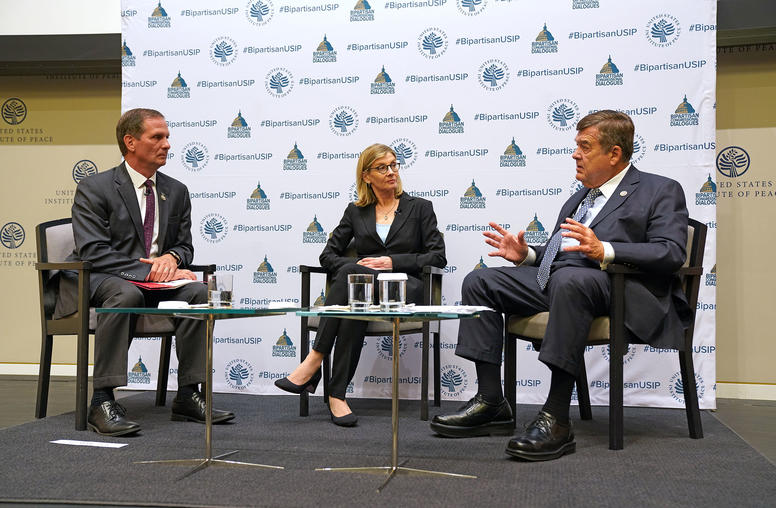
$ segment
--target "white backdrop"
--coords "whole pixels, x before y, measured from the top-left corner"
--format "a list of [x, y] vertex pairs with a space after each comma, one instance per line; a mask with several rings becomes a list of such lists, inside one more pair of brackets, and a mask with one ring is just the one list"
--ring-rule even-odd
[[[123, 110], [147, 106], [164, 112], [170, 125], [172, 150], [164, 171], [187, 184], [192, 197], [195, 259], [235, 273], [237, 302], [250, 305], [277, 301], [300, 302], [299, 264], [313, 264], [353, 195], [356, 158], [362, 149], [375, 141], [392, 145], [400, 154], [405, 191], [432, 200], [446, 241], [448, 264], [444, 285], [444, 303], [458, 303], [462, 278], [482, 262], [492, 267], [507, 263], [489, 257], [480, 232], [490, 219], [513, 230], [528, 229], [532, 243], [544, 243], [563, 203], [577, 187], [571, 156], [577, 120], [592, 111], [611, 107], [631, 114], [636, 126], [635, 166], [677, 179], [684, 187], [691, 216], [710, 225], [704, 266], [709, 272], [715, 264], [715, 34], [715, 0], [632, 2], [608, 0], [551, 0], [539, 3], [489, 0], [363, 1], [333, 2], [262, 0], [228, 2], [123, 0], [122, 9]], [[287, 375], [299, 361], [299, 317], [291, 316], [219, 322], [215, 332], [214, 384], [215, 390], [278, 394], [272, 380]], [[676, 353], [632, 346], [625, 357], [626, 404], [676, 407], [684, 405]], [[702, 408], [715, 407], [714, 325], [715, 279], [708, 276], [701, 289], [695, 338], [696, 377]], [[388, 397], [390, 388], [390, 359], [385, 340], [367, 338], [351, 396]], [[473, 364], [454, 355], [457, 322], [442, 323], [443, 398], [466, 400], [477, 391]], [[520, 402], [542, 403], [549, 385], [549, 373], [529, 347], [519, 349], [518, 392]], [[135, 340], [130, 351], [130, 388], [152, 387], [158, 365], [158, 340]], [[420, 335], [401, 337], [401, 396], [420, 397]], [[585, 353], [593, 403], [607, 403], [608, 350], [597, 346]], [[324, 289], [322, 279], [312, 282], [316, 296]]]

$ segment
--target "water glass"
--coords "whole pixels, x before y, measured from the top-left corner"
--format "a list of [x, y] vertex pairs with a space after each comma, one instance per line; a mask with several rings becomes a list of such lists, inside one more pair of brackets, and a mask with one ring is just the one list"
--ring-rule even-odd
[[210, 307], [231, 307], [233, 300], [233, 274], [217, 272], [208, 277], [208, 303]]
[[378, 276], [380, 310], [385, 312], [398, 311], [402, 310], [406, 302], [406, 297], [407, 275], [404, 273], [381, 273]]
[[373, 294], [373, 282], [374, 278], [372, 274], [348, 274], [348, 302], [352, 311], [367, 311], [372, 302]]

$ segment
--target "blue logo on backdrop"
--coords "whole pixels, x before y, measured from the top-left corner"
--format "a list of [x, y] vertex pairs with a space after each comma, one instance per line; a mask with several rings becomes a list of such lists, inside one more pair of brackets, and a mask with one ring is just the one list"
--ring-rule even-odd
[[717, 187], [709, 174], [707, 181], [701, 186], [700, 190], [696, 195], [696, 205], [716, 205], [716, 195]]
[[372, 8], [367, 0], [358, 0], [355, 6], [350, 12], [350, 22], [359, 21], [374, 21], [374, 12]]
[[419, 52], [428, 59], [435, 59], [440, 57], [446, 52], [448, 45], [448, 39], [446, 33], [441, 29], [437, 27], [432, 27], [424, 30], [417, 38], [417, 44]]
[[489, 91], [496, 91], [502, 89], [509, 82], [509, 71], [508, 67], [503, 61], [496, 59], [489, 59], [482, 63], [478, 71], [478, 79], [482, 87]]
[[[376, 343], [377, 355], [384, 360], [392, 360], [393, 356], [393, 336], [382, 336]], [[399, 336], [399, 357], [402, 358], [407, 350], [407, 339], [403, 336]]]
[[[669, 392], [674, 399], [684, 405], [684, 388], [681, 375], [681, 372], [676, 372], [669, 380], [668, 388]], [[705, 385], [702, 377], [696, 373], [694, 380], [699, 401], [702, 400], [705, 394]]]
[[532, 221], [531, 220], [525, 230], [525, 240], [528, 244], [541, 245], [548, 241], [549, 233], [538, 219], [536, 212]]
[[487, 4], [487, 0], [456, 0], [458, 11], [467, 16], [475, 16], [481, 13], [485, 8]]
[[741, 176], [747, 172], [750, 166], [750, 156], [743, 148], [736, 146], [730, 146], [721, 150], [718, 154], [716, 160], [716, 167], [720, 174], [730, 178], [735, 178]]
[[705, 285], [708, 286], [716, 286], [716, 281], [717, 277], [716, 270], [716, 263], [712, 268], [709, 273], [706, 274], [705, 281]]
[[630, 163], [637, 163], [642, 160], [646, 152], [646, 144], [644, 138], [638, 134], [635, 133], [633, 143], [633, 152], [631, 156]]
[[237, 57], [238, 52], [238, 48], [234, 40], [225, 36], [217, 38], [210, 44], [210, 59], [216, 64], [220, 66], [227, 66], [234, 62]]
[[503, 155], [500, 156], [500, 167], [525, 167], [526, 163], [526, 157], [515, 142], [514, 136], [511, 142], [505, 150]]
[[252, 192], [250, 198], [247, 199], [246, 206], [246, 210], [270, 210], [270, 200], [265, 193], [261, 188], [260, 182], [258, 182], [256, 188]]
[[176, 77], [168, 89], [167, 98], [190, 98], [190, 89], [179, 71]]
[[313, 221], [309, 224], [307, 228], [303, 233], [303, 243], [327, 243], [327, 236], [322, 226], [317, 220], [317, 215], [314, 215]]
[[265, 255], [263, 260], [253, 275], [253, 283], [266, 284], [277, 284], [277, 274], [268, 260], [267, 255]]
[[81, 160], [76, 162], [73, 168], [72, 173], [73, 179], [77, 185], [84, 178], [98, 173], [98, 170], [96, 164], [89, 160]]
[[197, 142], [191, 142], [183, 147], [181, 158], [183, 166], [190, 171], [196, 172], [200, 171], [206, 167], [209, 161], [209, 156], [207, 148], [204, 144]]
[[242, 391], [249, 387], [252, 383], [254, 378], [254, 370], [252, 364], [246, 360], [242, 359], [234, 359], [225, 366], [225, 379], [229, 387], [233, 389]]
[[298, 147], [296, 141], [293, 148], [288, 154], [287, 158], [283, 162], [283, 170], [288, 170], [292, 171], [297, 170], [307, 170], [307, 161]]
[[318, 46], [316, 51], [313, 52], [313, 63], [320, 63], [337, 62], [337, 52], [334, 50], [332, 45], [328, 42], [326, 34], [323, 39]]
[[[623, 365], [628, 363], [635, 357], [637, 348], [630, 345], [626, 345], [626, 350], [623, 356]], [[610, 356], [610, 345], [606, 345], [601, 347], [601, 352], [603, 357], [606, 362], [609, 362]]]
[[277, 98], [287, 97], [294, 88], [294, 83], [293, 76], [289, 70], [279, 67], [269, 71], [265, 77], [265, 88], [270, 95]]
[[227, 138], [251, 138], [251, 129], [248, 125], [246, 121], [242, 116], [241, 111], [238, 111], [237, 117], [233, 120], [232, 125], [228, 127]]
[[122, 43], [121, 54], [121, 63], [122, 67], [135, 66], [135, 57], [130, 49], [127, 45], [126, 40]]
[[246, 6], [246, 15], [249, 22], [255, 26], [261, 27], [270, 22], [274, 14], [274, 7], [271, 0], [250, 0]]
[[452, 103], [450, 109], [445, 115], [439, 125], [439, 134], [460, 134], [464, 133], [464, 123], [454, 110]]
[[482, 256], [481, 255], [479, 261], [473, 268], [473, 270], [484, 269], [482, 268], [487, 268], [487, 266], [484, 262], [484, 260]]
[[572, 183], [569, 189], [570, 191], [570, 195], [572, 195], [580, 190], [582, 190], [584, 187], [582, 183], [575, 179]]
[[157, 7], [153, 11], [150, 17], [148, 17], [148, 28], [170, 28], [171, 24], [170, 19], [165, 10], [162, 6], [159, 0]]
[[390, 145], [393, 149], [396, 155], [397, 160], [401, 165], [401, 169], [404, 171], [412, 166], [418, 158], [418, 149], [414, 142], [407, 138], [398, 138], [391, 142]]
[[586, 9], [599, 8], [599, 0], [572, 0], [572, 9]]
[[558, 42], [547, 28], [546, 22], [541, 30], [533, 43], [532, 41], [531, 53], [558, 53]]
[[623, 85], [623, 75], [615, 64], [612, 62], [611, 55], [609, 55], [608, 60], [604, 65], [596, 76], [596, 86], [606, 86]]
[[484, 209], [486, 206], [486, 199], [476, 185], [473, 178], [471, 185], [460, 199], [460, 209], [472, 209], [477, 208]]
[[395, 94], [395, 84], [385, 70], [385, 66], [383, 66], [380, 72], [376, 77], [373, 83], [371, 83], [370, 94]]
[[567, 99], [559, 99], [550, 104], [547, 110], [547, 119], [550, 125], [557, 130], [562, 131], [567, 131], [573, 129], [579, 119], [579, 108], [574, 101]]
[[329, 116], [329, 125], [332, 132], [338, 136], [349, 136], [355, 132], [359, 124], [358, 114], [354, 109], [348, 106], [340, 106], [332, 111]]
[[293, 343], [291, 339], [287, 334], [287, 330], [284, 328], [282, 335], [278, 338], [275, 344], [272, 348], [272, 357], [296, 357], [296, 348]]
[[455, 398], [459, 397], [461, 393], [465, 391], [468, 386], [468, 376], [465, 370], [454, 364], [449, 364], [442, 367], [441, 372], [441, 387], [445, 389], [444, 392], [447, 396]]
[[128, 373], [127, 379], [128, 383], [143, 384], [150, 384], [151, 380], [151, 377], [146, 366], [142, 361], [140, 355], [137, 362]]
[[651, 18], [647, 23], [645, 33], [647, 40], [655, 46], [660, 47], [667, 47], [673, 44], [678, 38], [681, 32], [681, 28], [678, 19], [668, 14], [660, 14]]
[[2, 245], [9, 249], [15, 249], [21, 247], [26, 237], [24, 229], [18, 222], [8, 222], [0, 230], [0, 241]]
[[682, 101], [670, 118], [670, 126], [694, 126], [699, 124], [699, 115], [693, 107], [688, 101], [686, 94]]
[[228, 221], [221, 215], [217, 213], [210, 213], [203, 217], [200, 222], [200, 234], [204, 240], [210, 243], [219, 243], [226, 237], [229, 230], [228, 227]]
[[10, 125], [19, 125], [26, 119], [27, 113], [27, 108], [24, 102], [20, 98], [10, 98], [5, 101], [2, 106], [2, 117], [5, 122]]

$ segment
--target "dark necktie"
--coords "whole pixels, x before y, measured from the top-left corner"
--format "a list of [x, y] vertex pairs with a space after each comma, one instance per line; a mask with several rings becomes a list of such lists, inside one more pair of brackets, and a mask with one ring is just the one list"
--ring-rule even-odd
[[144, 192], [146, 200], [146, 209], [143, 228], [144, 230], [144, 236], [146, 257], [150, 256], [151, 247], [153, 239], [155, 216], [155, 199], [153, 191], [153, 183], [149, 178], [145, 183], [146, 190]]
[[[543, 292], [546, 286], [550, 276], [551, 265], [559, 250], [563, 238], [561, 234], [565, 229], [559, 229], [553, 236], [548, 244], [538, 270], [537, 277], [537, 281], [540, 288]], [[596, 198], [602, 194], [598, 188], [594, 188], [589, 191], [573, 218], [574, 221], [582, 222]]]

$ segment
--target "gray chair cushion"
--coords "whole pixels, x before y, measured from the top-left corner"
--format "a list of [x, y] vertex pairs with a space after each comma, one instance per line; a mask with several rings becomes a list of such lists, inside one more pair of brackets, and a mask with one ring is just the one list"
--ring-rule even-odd
[[[391, 335], [393, 331], [391, 322], [377, 321], [369, 321], [366, 332], [367, 335]], [[422, 333], [422, 322], [404, 322], [400, 324], [400, 333]], [[320, 317], [311, 317], [308, 321], [308, 327], [312, 330], [317, 330], [320, 323]]]
[[[546, 329], [549, 317], [549, 312], [542, 312], [531, 316], [526, 317], [512, 316], [507, 324], [507, 330], [511, 334], [530, 339], [542, 340]], [[587, 342], [609, 341], [610, 323], [609, 316], [603, 316], [594, 319]]]
[[[135, 336], [142, 335], [151, 335], [156, 334], [163, 335], [174, 334], [175, 328], [172, 318], [166, 316], [152, 315], [140, 315], [137, 320], [135, 332]], [[96, 329], [97, 319], [95, 308], [90, 308], [89, 324], [90, 331]]]

